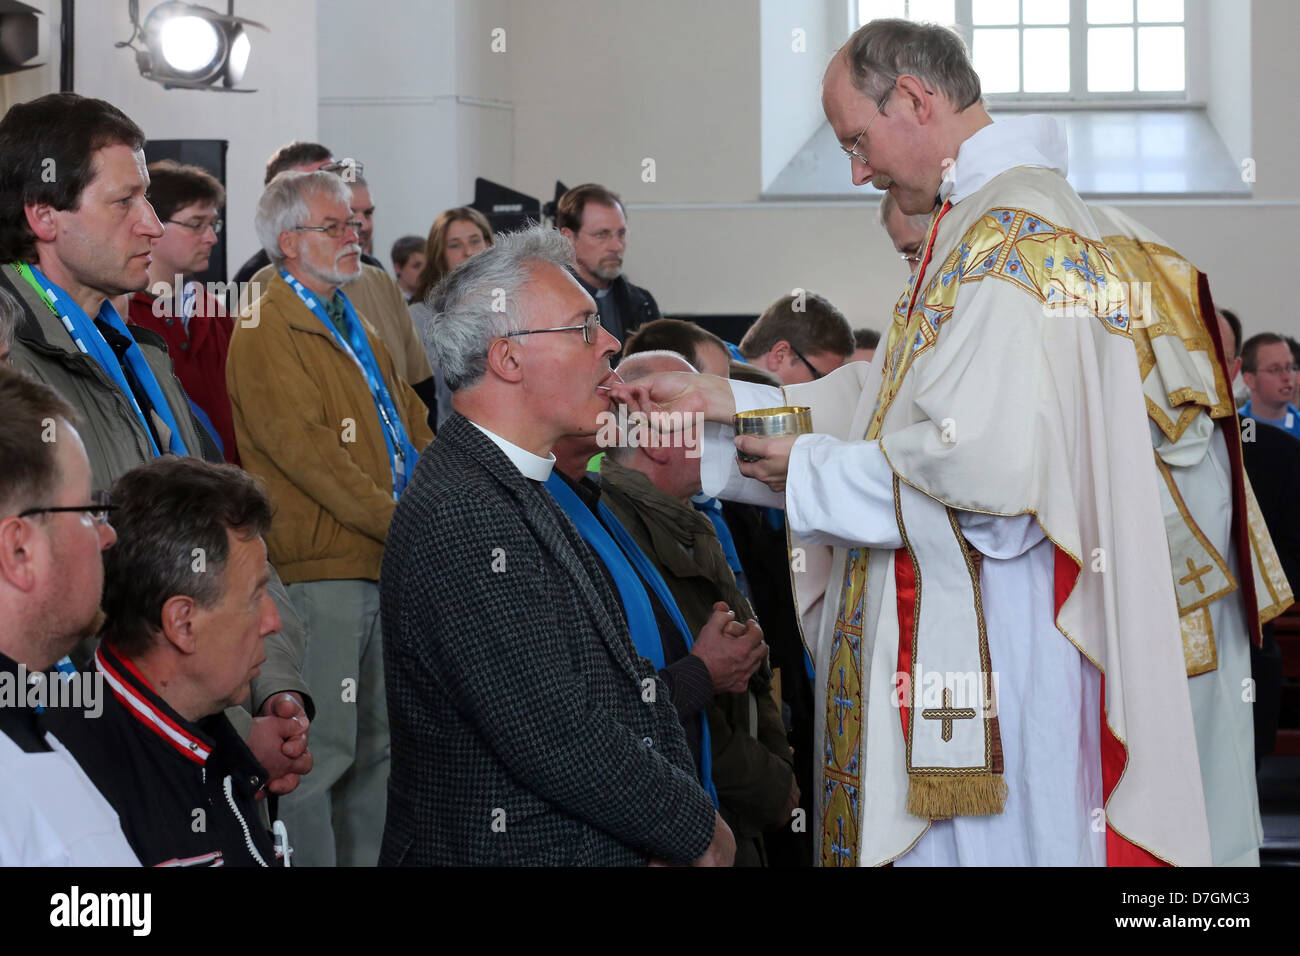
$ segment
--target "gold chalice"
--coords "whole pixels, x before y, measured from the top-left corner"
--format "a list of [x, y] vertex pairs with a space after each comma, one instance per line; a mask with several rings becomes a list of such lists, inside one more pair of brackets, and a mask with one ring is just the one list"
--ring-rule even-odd
[[[806, 406], [784, 406], [772, 408], [759, 409], [738, 413], [733, 417], [733, 424], [736, 434], [755, 435], [761, 437], [774, 437], [812, 433], [811, 409]], [[737, 457], [744, 462], [753, 462], [761, 459], [756, 456], [748, 455], [738, 452]]]

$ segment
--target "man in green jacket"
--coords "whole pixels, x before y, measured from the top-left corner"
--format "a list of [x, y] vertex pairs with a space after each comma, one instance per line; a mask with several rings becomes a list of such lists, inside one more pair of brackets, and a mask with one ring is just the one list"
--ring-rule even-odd
[[[144, 134], [135, 123], [108, 102], [60, 92], [13, 106], [0, 121], [0, 287], [15, 297], [21, 308], [10, 359], [20, 370], [54, 388], [79, 413], [95, 489], [107, 489], [125, 472], [164, 453], [184, 454], [219, 462], [222, 456], [193, 413], [161, 338], [148, 330], [127, 327], [107, 300], [145, 287], [153, 240], [162, 235], [162, 226], [145, 196], [149, 180], [143, 154]], [[268, 659], [254, 685], [250, 707], [256, 719], [233, 708], [230, 715], [270, 775], [272, 793], [287, 793], [312, 766], [305, 732], [315, 707], [300, 673], [304, 635], [278, 580], [276, 602], [285, 627], [267, 639]]]
[[[607, 453], [600, 468], [602, 499], [661, 573], [692, 633], [700, 632], [718, 600], [726, 603], [741, 621], [754, 618], [752, 608], [738, 587], [711, 521], [692, 506], [689, 498], [701, 489], [698, 455], [681, 443], [674, 447], [624, 446]], [[713, 780], [718, 793], [721, 815], [734, 832], [737, 848], [735, 866], [755, 866], [767, 863], [761, 833], [789, 822], [799, 799], [791, 752], [778, 705], [771, 692], [772, 671], [765, 660], [743, 693], [717, 694], [708, 708]], [[646, 352], [625, 360], [616, 371], [627, 382], [660, 371], [696, 371], [684, 358], [668, 352]]]

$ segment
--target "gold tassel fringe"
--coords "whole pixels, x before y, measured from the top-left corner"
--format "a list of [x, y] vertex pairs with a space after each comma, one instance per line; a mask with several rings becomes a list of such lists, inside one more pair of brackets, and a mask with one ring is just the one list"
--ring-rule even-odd
[[957, 816], [995, 815], [1003, 812], [1008, 792], [1007, 786], [1000, 774], [986, 773], [938, 775], [909, 774], [907, 813], [927, 819], [947, 819]]

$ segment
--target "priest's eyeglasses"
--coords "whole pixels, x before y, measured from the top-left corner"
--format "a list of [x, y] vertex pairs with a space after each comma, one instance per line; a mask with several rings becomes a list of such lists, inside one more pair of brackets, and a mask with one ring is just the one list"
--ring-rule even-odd
[[118, 507], [111, 504], [109, 492], [105, 491], [96, 491], [91, 494], [92, 500], [90, 504], [75, 506], [42, 507], [28, 509], [20, 513], [17, 517], [21, 518], [50, 513], [75, 513], [80, 512], [88, 514], [95, 524], [106, 524], [112, 511]]
[[582, 330], [585, 344], [591, 345], [596, 342], [601, 324], [600, 316], [596, 313], [591, 313], [582, 325], [541, 329], [530, 329], [507, 332], [504, 337], [514, 337], [542, 333]]

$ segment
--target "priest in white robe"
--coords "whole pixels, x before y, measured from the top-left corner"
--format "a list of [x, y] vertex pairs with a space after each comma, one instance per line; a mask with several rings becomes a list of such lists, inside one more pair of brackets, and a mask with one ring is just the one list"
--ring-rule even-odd
[[[702, 412], [711, 422], [729, 423], [735, 411], [791, 404], [811, 406], [815, 434], [781, 439], [740, 438], [733, 447], [726, 424], [706, 438], [702, 473], [707, 494], [785, 506], [791, 535], [792, 577], [818, 685], [818, 855], [821, 865], [1202, 865], [1210, 862], [1209, 837], [1169, 559], [1124, 292], [1089, 213], [1065, 180], [1065, 132], [1050, 118], [1030, 117], [993, 124], [980, 102], [978, 80], [959, 41], [948, 30], [902, 21], [874, 21], [860, 29], [830, 63], [822, 102], [858, 183], [887, 188], [905, 214], [934, 213], [917, 273], [897, 303], [887, 340], [869, 369], [856, 362], [819, 381], [783, 389], [669, 374], [615, 393], [641, 410]], [[736, 468], [735, 448], [762, 459]]]

